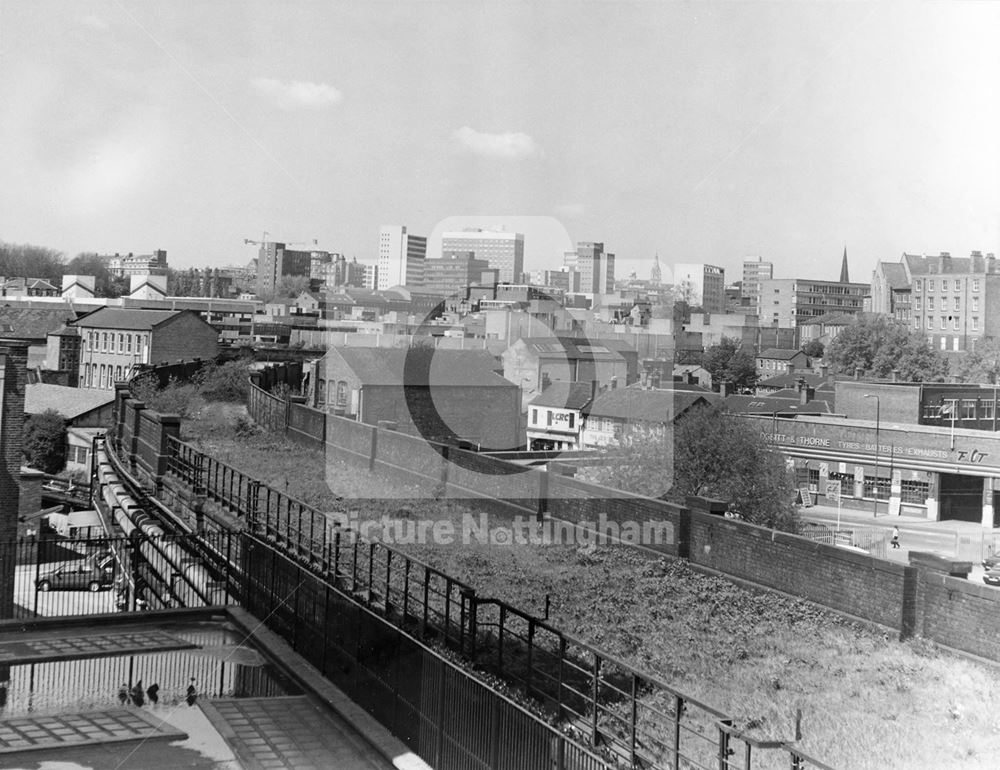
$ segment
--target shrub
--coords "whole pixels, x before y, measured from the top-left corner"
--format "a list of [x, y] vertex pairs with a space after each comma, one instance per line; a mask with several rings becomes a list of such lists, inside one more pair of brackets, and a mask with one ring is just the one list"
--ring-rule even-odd
[[49, 409], [41, 414], [28, 417], [24, 424], [22, 451], [26, 464], [47, 473], [54, 474], [62, 470], [65, 464], [66, 454], [66, 428], [64, 418], [56, 410]]
[[239, 359], [221, 364], [211, 363], [202, 368], [192, 379], [197, 386], [200, 393], [206, 400], [217, 401], [244, 402], [248, 394], [250, 369], [249, 361], [245, 359]]

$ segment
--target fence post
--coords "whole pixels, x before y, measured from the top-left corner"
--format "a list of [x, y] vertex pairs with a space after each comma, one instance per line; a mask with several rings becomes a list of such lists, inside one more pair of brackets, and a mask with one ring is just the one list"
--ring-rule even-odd
[[468, 620], [469, 656], [471, 660], [475, 660], [476, 653], [478, 626], [477, 618], [478, 610], [478, 604], [475, 589], [468, 588], [463, 590], [463, 603], [468, 605], [467, 616]]
[[725, 728], [732, 725], [732, 720], [731, 719], [720, 720], [718, 730], [719, 734], [718, 747], [719, 751], [718, 760], [718, 764], [719, 770], [727, 770], [729, 766], [729, 757], [731, 753], [730, 744], [730, 737], [729, 733]]

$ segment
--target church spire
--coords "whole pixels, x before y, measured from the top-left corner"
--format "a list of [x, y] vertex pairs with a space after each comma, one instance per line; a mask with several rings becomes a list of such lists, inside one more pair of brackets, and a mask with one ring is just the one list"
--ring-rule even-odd
[[653, 283], [660, 283], [662, 279], [661, 269], [658, 258], [658, 251], [654, 258], [654, 264], [651, 270], [650, 277], [650, 281]]
[[840, 276], [840, 283], [849, 283], [849, 274], [847, 256], [847, 250], [845, 245], [844, 249], [842, 262]]

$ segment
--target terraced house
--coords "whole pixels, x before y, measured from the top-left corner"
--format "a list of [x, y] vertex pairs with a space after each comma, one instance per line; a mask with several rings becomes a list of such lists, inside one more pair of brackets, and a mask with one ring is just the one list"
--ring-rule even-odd
[[80, 331], [79, 387], [112, 389], [115, 382], [131, 377], [138, 365], [176, 362], [181, 360], [212, 359], [217, 355], [219, 332], [194, 312], [186, 310], [177, 311], [101, 308], [72, 323]]

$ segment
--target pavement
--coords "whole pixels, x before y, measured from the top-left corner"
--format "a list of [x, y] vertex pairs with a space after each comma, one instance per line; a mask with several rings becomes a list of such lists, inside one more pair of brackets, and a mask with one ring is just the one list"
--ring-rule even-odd
[[948, 520], [944, 521], [929, 521], [922, 517], [910, 515], [889, 515], [881, 508], [877, 516], [869, 509], [842, 508], [839, 512], [836, 506], [817, 505], [798, 509], [803, 520], [824, 524], [836, 528], [839, 522], [840, 529], [868, 528], [885, 531], [887, 541], [893, 528], [898, 526], [900, 547], [896, 550], [887, 545], [886, 559], [908, 564], [910, 551], [930, 552], [960, 561], [970, 561], [974, 567], [969, 579], [980, 581], [983, 571], [980, 561], [1000, 546], [1000, 530], [984, 528], [977, 522]]

